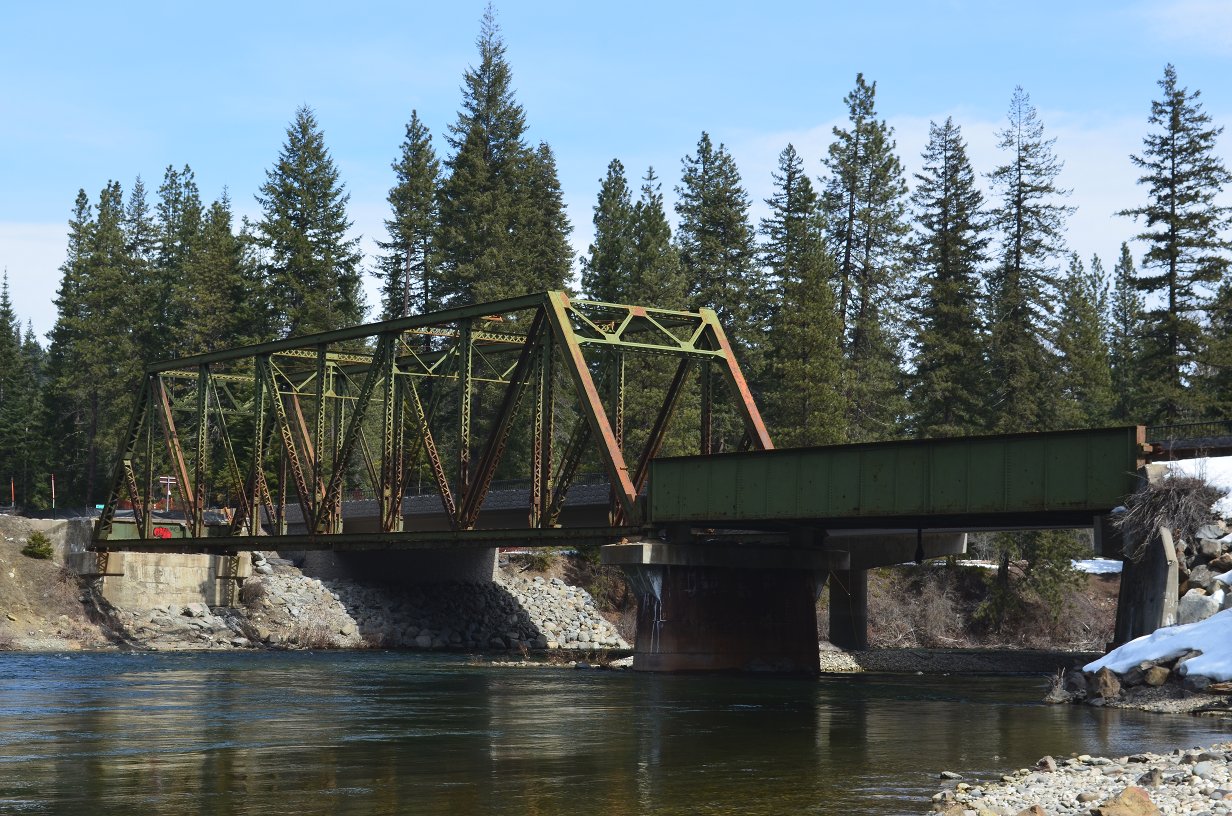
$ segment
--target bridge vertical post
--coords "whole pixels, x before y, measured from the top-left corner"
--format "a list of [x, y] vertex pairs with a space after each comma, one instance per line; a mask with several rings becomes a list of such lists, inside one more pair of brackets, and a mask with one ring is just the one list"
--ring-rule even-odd
[[204, 521], [205, 509], [208, 498], [206, 480], [208, 471], [209, 439], [208, 393], [210, 381], [210, 373], [208, 363], [198, 367], [196, 402], [196, 452], [192, 488], [194, 496], [190, 526], [193, 537], [204, 537]]
[[459, 399], [458, 467], [457, 488], [460, 495], [465, 496], [468, 488], [471, 450], [471, 430], [473, 353], [471, 321], [467, 319], [463, 323], [458, 341], [459, 356], [458, 367]]
[[1171, 531], [1161, 527], [1144, 545], [1139, 560], [1126, 559], [1123, 564], [1114, 633], [1113, 648], [1139, 637], [1150, 634], [1158, 629], [1175, 624], [1177, 611], [1178, 560]]
[[700, 371], [701, 401], [700, 454], [709, 455], [713, 453], [713, 404], [712, 367], [710, 361], [706, 361], [702, 363]]

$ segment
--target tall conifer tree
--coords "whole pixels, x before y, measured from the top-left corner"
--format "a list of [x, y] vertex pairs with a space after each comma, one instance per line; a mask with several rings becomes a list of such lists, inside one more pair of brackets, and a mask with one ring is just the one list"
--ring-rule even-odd
[[359, 240], [346, 237], [352, 225], [345, 212], [349, 197], [326, 147], [323, 134], [311, 109], [300, 107], [287, 131], [287, 139], [273, 168], [266, 171], [266, 180], [256, 198], [264, 212], [258, 227], [257, 243], [264, 252], [263, 269], [280, 333], [289, 336], [324, 331], [362, 322], [364, 310], [359, 267]]
[[260, 341], [268, 338], [264, 290], [257, 271], [246, 254], [243, 240], [234, 231], [230, 199], [225, 193], [205, 210], [191, 251], [184, 260], [184, 281], [177, 294], [186, 300], [177, 308], [186, 317], [175, 329], [176, 345], [187, 353], [201, 353]]
[[1224, 282], [1217, 291], [1207, 311], [1208, 330], [1204, 338], [1205, 343], [1201, 353], [1203, 363], [1192, 376], [1194, 382], [1190, 389], [1199, 391], [1208, 416], [1226, 420], [1232, 417], [1232, 283]]
[[554, 157], [545, 143], [532, 150], [525, 138], [525, 111], [515, 100], [506, 48], [490, 4], [485, 12], [477, 44], [480, 54], [479, 64], [464, 74], [462, 108], [447, 137], [454, 154], [445, 161], [447, 175], [441, 186], [439, 244], [442, 275], [447, 284], [447, 304], [479, 302], [562, 286], [570, 273], [572, 260], [567, 240], [569, 225], [564, 213]]
[[841, 442], [845, 435], [846, 408], [842, 389], [842, 359], [841, 330], [830, 281], [835, 267], [825, 248], [818, 197], [793, 145], [789, 144], [780, 155], [778, 172], [773, 175], [775, 194], [766, 201], [771, 214], [761, 222], [762, 260], [771, 272], [779, 296], [770, 321], [766, 406], [776, 444], [788, 447]]
[[986, 340], [981, 307], [983, 300], [982, 274], [989, 240], [983, 197], [978, 188], [959, 127], [948, 118], [942, 126], [930, 122], [930, 138], [922, 156], [924, 162], [912, 200], [916, 208], [918, 237], [914, 243], [914, 264], [919, 283], [919, 321], [914, 343], [915, 370], [911, 382], [914, 433], [923, 436], [949, 436], [972, 432], [983, 424], [987, 386], [985, 356]]
[[633, 248], [632, 288], [637, 294], [634, 300], [640, 299], [651, 305], [669, 309], [682, 309], [686, 307], [687, 285], [681, 268], [678, 250], [672, 240], [671, 227], [667, 220], [661, 186], [652, 166], [643, 177], [638, 201], [634, 204], [633, 219], [634, 244]]
[[1122, 243], [1118, 260], [1114, 268], [1114, 278], [1109, 307], [1107, 344], [1109, 348], [1112, 386], [1115, 400], [1112, 415], [1116, 422], [1139, 423], [1139, 402], [1142, 344], [1143, 298], [1137, 287], [1135, 264], [1127, 243]]
[[77, 392], [78, 381], [75, 375], [80, 363], [80, 345], [88, 315], [84, 295], [90, 252], [91, 236], [94, 230], [94, 212], [88, 196], [83, 189], [78, 191], [69, 223], [65, 262], [60, 267], [61, 279], [56, 298], [57, 318], [51, 332], [47, 358], [47, 386], [44, 392], [44, 407], [45, 437], [49, 443], [49, 457], [61, 474], [61, 488], [80, 489], [80, 482], [65, 484], [64, 475], [84, 473], [86, 446], [84, 442], [84, 401]]
[[906, 295], [903, 250], [909, 227], [905, 217], [907, 190], [891, 129], [878, 115], [875, 106], [876, 83], [868, 84], [861, 73], [856, 76], [856, 87], [843, 99], [849, 110], [849, 128], [834, 128], [835, 141], [829, 146], [823, 199], [831, 251], [836, 261], [838, 306], [844, 332], [848, 362], [845, 386], [849, 415], [848, 430], [851, 440], [862, 441], [893, 436], [905, 411], [897, 327], [903, 320], [902, 308]]
[[7, 269], [0, 281], [0, 506], [8, 504], [9, 499], [6, 482], [17, 477], [21, 468], [21, 454], [24, 419], [20, 414], [24, 392], [27, 388], [26, 375], [22, 361], [21, 328], [10, 297]]
[[[689, 309], [713, 308], [727, 332], [738, 360], [755, 394], [760, 395], [765, 375], [764, 332], [770, 309], [769, 294], [756, 265], [756, 243], [748, 213], [750, 202], [734, 160], [721, 143], [717, 149], [705, 131], [698, 141], [697, 154], [682, 159], [682, 182], [677, 188], [676, 210], [679, 217], [677, 240], [681, 264], [688, 285]], [[719, 447], [743, 429], [734, 411], [716, 412], [713, 429]], [[718, 395], [723, 384], [704, 366], [702, 377], [711, 376], [710, 386]]]
[[512, 294], [562, 289], [572, 273], [574, 255], [569, 240], [571, 226], [565, 211], [554, 152], [545, 141], [528, 154], [528, 170], [523, 188], [519, 191], [517, 217], [514, 227], [518, 269], [523, 270], [517, 277], [523, 290]]
[[593, 220], [595, 234], [587, 255], [582, 261], [581, 283], [584, 292], [591, 298], [612, 302], [626, 302], [631, 300], [634, 271], [636, 244], [636, 230], [635, 212], [623, 164], [614, 158], [609, 164], [601, 185], [594, 211]]
[[707, 307], [715, 309], [728, 332], [734, 336], [743, 360], [755, 355], [760, 344], [761, 327], [768, 311], [768, 303], [755, 266], [756, 250], [753, 231], [748, 214], [750, 202], [734, 160], [721, 143], [716, 149], [708, 133], [703, 132], [697, 146], [697, 153], [682, 160], [682, 182], [677, 188], [678, 199], [676, 209], [679, 219], [677, 238], [681, 262], [688, 282], [691, 308]]
[[407, 125], [398, 160], [391, 165], [398, 180], [387, 196], [393, 213], [384, 223], [390, 239], [377, 245], [385, 252], [378, 261], [382, 290], [383, 318], [388, 319], [414, 314], [423, 314], [439, 310], [443, 295], [433, 240], [437, 225], [438, 207], [437, 194], [440, 181], [440, 165], [432, 148], [430, 132], [419, 119], [416, 111], [412, 111], [412, 117]]
[[1219, 194], [1232, 178], [1214, 147], [1223, 127], [1214, 127], [1198, 99], [1201, 92], [1179, 87], [1175, 70], [1169, 63], [1159, 84], [1164, 98], [1152, 102], [1149, 122], [1156, 130], [1144, 138], [1143, 153], [1130, 158], [1143, 173], [1137, 181], [1149, 189], [1149, 203], [1121, 213], [1145, 221], [1145, 229], [1135, 237], [1148, 245], [1137, 281], [1139, 290], [1151, 296], [1147, 303], [1141, 376], [1144, 420], [1158, 422], [1196, 416], [1203, 412], [1202, 395], [1189, 387], [1202, 343], [1203, 312], [1229, 268], [1231, 245], [1224, 235], [1232, 210], [1219, 202]]
[[43, 398], [46, 387], [46, 353], [37, 340], [31, 323], [27, 321], [22, 347], [23, 383], [16, 400], [18, 413], [22, 421], [17, 484], [17, 501], [24, 506], [45, 506], [49, 493], [49, 484], [47, 479], [49, 442], [46, 435], [45, 410]]
[[1059, 357], [1059, 404], [1057, 427], [1102, 427], [1110, 421], [1114, 407], [1114, 398], [1107, 340], [1108, 284], [1099, 256], [1093, 256], [1090, 271], [1086, 270], [1081, 260], [1074, 254], [1060, 292], [1060, 308], [1055, 344]]
[[1007, 127], [999, 133], [999, 148], [1006, 153], [1006, 162], [989, 174], [998, 202], [991, 215], [1001, 237], [1000, 256], [994, 270], [990, 301], [990, 353], [993, 397], [988, 425], [994, 431], [1046, 430], [1056, 422], [1056, 389], [1050, 379], [1054, 369], [1050, 343], [1059, 276], [1058, 261], [1064, 254], [1064, 223], [1072, 209], [1060, 202], [1069, 194], [1055, 183], [1063, 165], [1054, 153], [1054, 140], [1045, 138], [1043, 127], [1024, 89], [1016, 87], [1011, 100]]

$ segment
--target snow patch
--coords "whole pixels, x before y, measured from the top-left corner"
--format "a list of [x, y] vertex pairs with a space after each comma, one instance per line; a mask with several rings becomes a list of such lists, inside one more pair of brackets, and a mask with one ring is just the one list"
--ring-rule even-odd
[[1090, 559], [1076, 560], [1072, 562], [1073, 567], [1078, 571], [1090, 574], [1112, 574], [1121, 573], [1123, 566], [1123, 562], [1117, 559], [1095, 558]]
[[1192, 674], [1209, 678], [1216, 683], [1232, 680], [1232, 609], [1226, 609], [1200, 622], [1163, 628], [1125, 644], [1099, 659], [1084, 666], [1084, 671], [1093, 672], [1105, 667], [1122, 674], [1143, 662], [1161, 662], [1175, 659], [1192, 651], [1201, 651], [1201, 655], [1184, 662], [1177, 671], [1182, 676]]
[[[1203, 457], [1169, 462], [1169, 471], [1174, 475], [1192, 476], [1205, 479], [1208, 483], [1222, 489], [1232, 491], [1232, 455], [1222, 457]], [[1214, 508], [1223, 518], [1232, 518], [1232, 494], [1215, 503]]]

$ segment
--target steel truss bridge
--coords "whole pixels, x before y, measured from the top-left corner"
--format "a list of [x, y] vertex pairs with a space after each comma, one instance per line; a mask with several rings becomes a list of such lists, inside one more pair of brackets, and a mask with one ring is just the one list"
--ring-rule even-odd
[[[632, 537], [703, 530], [772, 531], [797, 542], [855, 530], [939, 531], [1090, 526], [1139, 486], [1138, 468], [1147, 461], [1232, 452], [1232, 425], [1225, 423], [1148, 428], [1130, 427], [775, 450], [723, 329], [712, 310], [676, 311], [572, 299], [564, 292], [550, 292], [167, 361], [148, 367], [91, 546], [102, 558], [110, 551], [234, 554], [248, 549], [339, 550], [609, 543]], [[698, 456], [658, 458], [670, 431], [687, 418]], [[177, 512], [159, 514], [160, 484], [174, 482]], [[606, 486], [583, 485], [568, 499], [584, 470], [601, 470]], [[629, 426], [625, 399], [636, 392], [638, 413]]]
[[[252, 549], [346, 549], [610, 542], [637, 531], [645, 519], [641, 493], [686, 393], [696, 410], [698, 453], [709, 454], [721, 448], [763, 450], [773, 447], [725, 333], [712, 310], [676, 311], [580, 300], [556, 291], [166, 361], [147, 368], [94, 537], [94, 550], [233, 553]], [[563, 524], [569, 491], [583, 464], [604, 473], [611, 487], [605, 515], [591, 527]], [[485, 503], [496, 476], [529, 483], [523, 511], [484, 514]], [[429, 520], [404, 512], [404, 496], [414, 477], [433, 483], [440, 510]], [[631, 452], [624, 405], [631, 387], [653, 410], [637, 421], [638, 450]], [[160, 483], [172, 482], [182, 521], [170, 525], [158, 512]], [[657, 381], [629, 382], [634, 357], [663, 359]], [[356, 489], [375, 497], [362, 524], [348, 512], [348, 498]]]

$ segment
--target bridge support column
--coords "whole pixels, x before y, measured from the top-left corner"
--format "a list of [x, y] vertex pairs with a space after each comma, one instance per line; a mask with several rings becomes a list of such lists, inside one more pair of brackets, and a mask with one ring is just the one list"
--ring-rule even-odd
[[846, 651], [866, 650], [868, 646], [868, 571], [864, 569], [832, 570], [829, 575], [829, 639], [832, 644]]
[[1158, 629], [1176, 624], [1178, 584], [1178, 561], [1171, 532], [1161, 527], [1146, 543], [1138, 563], [1126, 558], [1123, 564], [1113, 642], [1109, 646], [1115, 647], [1141, 636], [1150, 634]]
[[639, 597], [639, 615], [633, 669], [640, 671], [761, 671], [813, 675], [819, 674], [816, 600], [829, 563], [827, 554], [816, 550], [720, 545], [637, 543], [603, 547], [603, 563], [621, 565]]

